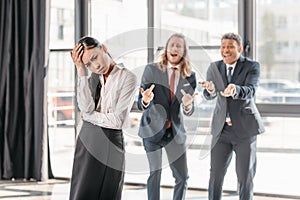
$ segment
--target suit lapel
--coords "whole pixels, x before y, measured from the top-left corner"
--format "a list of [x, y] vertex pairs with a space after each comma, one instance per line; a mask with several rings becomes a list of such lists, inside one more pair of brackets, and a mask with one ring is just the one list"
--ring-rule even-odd
[[240, 74], [241, 67], [240, 63], [237, 63], [234, 70], [232, 78], [232, 81], [230, 82], [234, 83], [237, 79], [239, 72]]
[[219, 70], [222, 76], [223, 81], [225, 86], [228, 85], [227, 80], [226, 68], [226, 64], [223, 62], [222, 61], [220, 67], [219, 65]]
[[184, 80], [181, 75], [180, 73], [178, 84], [176, 89], [176, 93], [174, 98], [173, 99], [172, 103], [174, 103], [175, 99], [176, 99], [180, 97], [181, 97], [181, 91], [180, 91], [183, 87]]
[[241, 56], [237, 62], [237, 63], [234, 70], [232, 78], [232, 81], [233, 83], [237, 80], [238, 76], [239, 75], [241, 70], [242, 70], [242, 65], [240, 64], [244, 61], [244, 57]]
[[[242, 56], [240, 56], [240, 58], [238, 60], [233, 73], [232, 80], [231, 82], [234, 83], [237, 79], [239, 74], [242, 69], [241, 63], [244, 61], [244, 57]], [[219, 70], [221, 74], [223, 79], [224, 85], [228, 85], [227, 78], [227, 72], [226, 65], [223, 61], [219, 67]]]

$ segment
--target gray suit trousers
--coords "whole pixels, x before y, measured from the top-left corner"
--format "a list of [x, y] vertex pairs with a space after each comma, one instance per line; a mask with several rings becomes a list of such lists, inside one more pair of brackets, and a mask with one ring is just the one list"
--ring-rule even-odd
[[219, 138], [213, 138], [211, 153], [211, 167], [209, 185], [209, 200], [220, 200], [222, 196], [222, 187], [225, 175], [228, 167], [231, 161], [232, 155], [234, 151], [236, 155], [236, 171], [239, 187], [239, 194], [240, 200], [253, 200], [253, 179], [255, 175], [256, 169], [256, 136], [244, 139], [239, 139], [236, 135], [231, 126], [225, 125]]
[[173, 176], [175, 179], [175, 184], [173, 196], [173, 200], [185, 200], [185, 194], [187, 187], [188, 172], [187, 165], [186, 149], [185, 144], [178, 144], [172, 136], [171, 129], [167, 129], [166, 133], [160, 142], [152, 142], [145, 139], [143, 140], [145, 149], [146, 150], [150, 168], [150, 175], [148, 179], [147, 184], [148, 200], [160, 200], [160, 189], [161, 173], [163, 165], [162, 154], [162, 148], [165, 148], [168, 160], [165, 164], [169, 164], [172, 171]]

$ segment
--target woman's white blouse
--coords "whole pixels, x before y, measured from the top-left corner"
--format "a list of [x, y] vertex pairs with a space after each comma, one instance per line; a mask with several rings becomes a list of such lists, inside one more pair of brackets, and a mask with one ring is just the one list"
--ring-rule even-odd
[[83, 114], [82, 117], [84, 121], [87, 121], [99, 126], [107, 128], [116, 129], [121, 129], [128, 116], [133, 104], [138, 86], [136, 76], [132, 72], [125, 68], [119, 65], [115, 65], [114, 69], [111, 72], [107, 79], [105, 85], [103, 75], [99, 75], [100, 82], [102, 86], [101, 91], [99, 102], [97, 108], [97, 112], [95, 109], [95, 103], [90, 90], [88, 80], [88, 76], [78, 76], [77, 95], [77, 99], [79, 108]]

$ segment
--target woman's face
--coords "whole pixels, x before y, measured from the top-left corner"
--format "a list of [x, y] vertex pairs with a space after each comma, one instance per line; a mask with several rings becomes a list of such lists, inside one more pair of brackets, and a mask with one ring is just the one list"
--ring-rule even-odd
[[110, 63], [108, 54], [103, 51], [103, 48], [94, 47], [94, 48], [89, 49], [85, 48], [82, 58], [82, 60], [85, 65], [88, 69], [94, 73], [99, 74], [105, 74], [108, 72]]
[[185, 44], [183, 39], [175, 36], [169, 40], [167, 47], [167, 58], [169, 62], [170, 63], [174, 66], [179, 64], [184, 54], [184, 48]]

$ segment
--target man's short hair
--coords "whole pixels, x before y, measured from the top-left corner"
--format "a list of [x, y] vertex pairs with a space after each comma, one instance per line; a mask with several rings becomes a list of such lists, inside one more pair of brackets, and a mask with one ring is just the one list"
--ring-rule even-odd
[[239, 46], [242, 45], [242, 39], [240, 35], [233, 33], [226, 33], [222, 36], [221, 41], [224, 39], [232, 39], [236, 41]]

